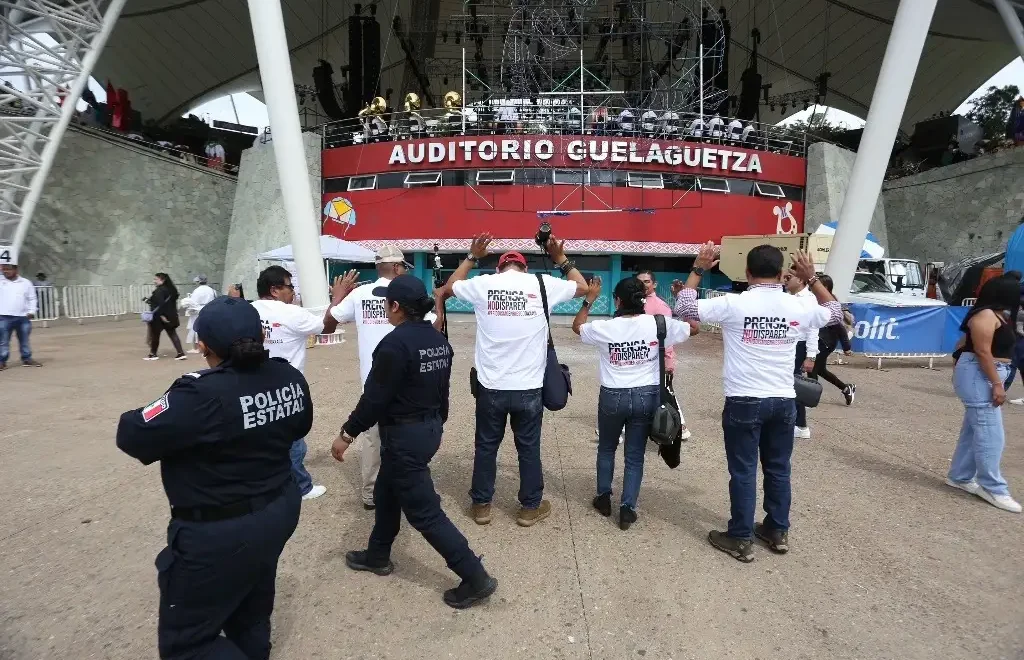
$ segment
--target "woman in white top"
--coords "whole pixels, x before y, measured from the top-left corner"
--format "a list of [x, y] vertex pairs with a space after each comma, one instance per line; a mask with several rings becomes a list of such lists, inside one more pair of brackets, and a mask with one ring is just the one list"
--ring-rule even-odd
[[[637, 520], [636, 505], [642, 479], [646, 444], [654, 413], [660, 402], [659, 350], [655, 316], [645, 314], [646, 291], [644, 284], [633, 276], [619, 282], [614, 291], [615, 316], [611, 319], [587, 322], [589, 307], [601, 292], [601, 278], [594, 278], [584, 302], [573, 323], [573, 331], [580, 335], [583, 343], [598, 347], [600, 391], [598, 406], [597, 494], [593, 501], [594, 507], [604, 516], [610, 515], [615, 454], [619, 436], [625, 426], [624, 471], [620, 510], [620, 528], [624, 530]], [[666, 346], [682, 343], [697, 332], [697, 324], [666, 318]]]

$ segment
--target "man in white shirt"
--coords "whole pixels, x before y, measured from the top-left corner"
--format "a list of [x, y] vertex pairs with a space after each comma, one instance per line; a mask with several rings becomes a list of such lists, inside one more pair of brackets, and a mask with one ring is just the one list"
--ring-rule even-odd
[[189, 352], [195, 354], [199, 353], [196, 334], [194, 330], [195, 321], [204, 306], [218, 297], [213, 288], [207, 285], [207, 276], [198, 274], [193, 281], [197, 286], [192, 293], [181, 301], [181, 305], [185, 308], [188, 319], [187, 326], [187, 343], [193, 344], [193, 348]]
[[[805, 374], [812, 377], [814, 363], [818, 353], [818, 341], [819, 333], [818, 329], [808, 326], [804, 326], [799, 333], [796, 349], [794, 368], [794, 374]], [[783, 282], [787, 292], [798, 297], [813, 300], [814, 295], [802, 280], [790, 271], [786, 271], [783, 277]], [[807, 421], [806, 407], [797, 402], [796, 407], [797, 412], [794, 433], [796, 438], [809, 440], [811, 436]]]
[[702, 138], [704, 133], [705, 123], [701, 117], [696, 117], [691, 123], [689, 129], [689, 135], [696, 138]]
[[[275, 265], [267, 268], [260, 273], [257, 282], [258, 299], [252, 303], [259, 313], [263, 324], [264, 346], [268, 349], [270, 356], [284, 358], [296, 369], [304, 373], [308, 338], [313, 335], [333, 333], [339, 324], [332, 314], [333, 307], [340, 303], [343, 292], [340, 276], [334, 280], [331, 305], [323, 317], [316, 315], [294, 303], [294, 289], [288, 269]], [[307, 446], [304, 438], [294, 442], [291, 449], [292, 473], [304, 500], [315, 499], [327, 491], [323, 485], [315, 484], [303, 464]]]
[[26, 367], [39, 367], [43, 365], [33, 359], [29, 339], [31, 331], [31, 321], [37, 312], [37, 299], [35, 289], [31, 281], [20, 276], [17, 264], [5, 264], [0, 266], [3, 276], [0, 280], [0, 371], [5, 370], [10, 350], [10, 337], [12, 333], [17, 335], [22, 363]]
[[736, 141], [740, 139], [743, 127], [742, 122], [738, 119], [734, 119], [729, 122], [727, 131], [729, 140]]
[[[818, 280], [812, 259], [803, 251], [795, 256], [792, 272], [807, 284], [817, 303], [785, 293], [782, 283], [784, 257], [778, 248], [768, 245], [757, 246], [747, 254], [747, 290], [740, 294], [697, 300], [697, 289], [704, 272], [717, 264], [716, 247], [710, 242], [702, 247], [685, 285], [676, 281], [673, 286], [676, 298], [675, 314], [683, 319], [721, 324], [724, 347], [723, 375], [725, 404], [722, 417], [725, 447], [730, 479], [731, 518], [726, 532], [710, 531], [709, 541], [715, 547], [746, 563], [754, 559], [752, 538], [754, 534], [776, 553], [787, 553], [791, 491], [790, 476], [796, 414], [793, 368], [797, 342], [804, 327], [820, 328], [843, 319], [840, 305]], [[764, 507], [766, 515], [762, 523], [754, 524], [758, 454], [764, 471]]]
[[[375, 261], [378, 277], [376, 281], [355, 287], [355, 271], [350, 271], [342, 281], [342, 293], [344, 297], [340, 304], [332, 308], [332, 316], [339, 323], [354, 322], [356, 326], [360, 368], [360, 384], [364, 385], [369, 374], [373, 359], [373, 355], [380, 341], [395, 328], [389, 322], [385, 298], [373, 294], [374, 289], [387, 287], [392, 279], [407, 272], [411, 266], [404, 258], [404, 254], [394, 245], [384, 245], [376, 254]], [[361, 495], [365, 510], [374, 510], [374, 489], [380, 466], [380, 437], [376, 424], [362, 434], [363, 444], [360, 455], [362, 486]], [[423, 318], [433, 323], [436, 319], [436, 315], [428, 314]]]
[[544, 283], [549, 310], [559, 303], [587, 295], [588, 285], [580, 272], [564, 253], [564, 244], [551, 237], [545, 245], [553, 263], [567, 279], [527, 273], [527, 261], [519, 252], [507, 252], [498, 259], [497, 272], [466, 279], [478, 261], [487, 255], [492, 236], [486, 233], [474, 238], [470, 253], [450, 278], [440, 299], [452, 296], [473, 305], [477, 324], [475, 350], [476, 406], [475, 456], [471, 492], [473, 520], [479, 524], [489, 524], [496, 473], [497, 452], [504, 436], [506, 420], [510, 421], [519, 458], [520, 478], [518, 525], [529, 527], [550, 515], [551, 503], [543, 498], [543, 480], [540, 452], [541, 429], [543, 412], [542, 390], [547, 354], [549, 331], [542, 302], [541, 279]]

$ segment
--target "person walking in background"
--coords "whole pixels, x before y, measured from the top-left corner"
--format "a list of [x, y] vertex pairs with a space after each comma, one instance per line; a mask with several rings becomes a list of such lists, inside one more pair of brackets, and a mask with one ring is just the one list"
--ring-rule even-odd
[[[813, 378], [814, 366], [818, 351], [819, 330], [804, 325], [799, 331], [794, 364], [794, 375], [806, 374]], [[790, 271], [783, 274], [783, 283], [787, 292], [799, 298], [813, 299], [814, 296], [804, 282]], [[796, 438], [809, 439], [811, 435], [807, 420], [806, 407], [796, 401], [796, 418], [794, 432]]]
[[[332, 315], [333, 307], [342, 301], [341, 277], [336, 278], [332, 290], [332, 301], [324, 316], [318, 316], [294, 303], [294, 289], [289, 271], [277, 265], [266, 268], [260, 274], [257, 281], [257, 292], [260, 298], [252, 303], [258, 312], [263, 326], [264, 344], [272, 358], [283, 358], [303, 375], [309, 336], [320, 334], [331, 334], [336, 330], [338, 323]], [[304, 436], [292, 444], [291, 456], [293, 477], [298, 485], [303, 501], [318, 498], [326, 492], [326, 486], [313, 483], [312, 477], [304, 466], [307, 445]]]
[[[856, 386], [852, 384], [846, 384], [834, 374], [828, 370], [828, 358], [840, 344], [845, 355], [852, 355], [852, 348], [850, 338], [845, 323], [841, 321], [827, 326], [818, 332], [818, 349], [811, 374], [816, 379], [820, 377], [840, 389], [848, 406], [854, 402]], [[827, 275], [820, 275], [819, 280], [829, 292], [833, 293], [833, 279]]]
[[145, 359], [151, 361], [159, 359], [158, 353], [160, 337], [163, 332], [167, 333], [176, 351], [175, 360], [185, 360], [186, 356], [176, 331], [180, 324], [177, 305], [179, 293], [169, 275], [165, 273], [156, 273], [154, 277], [155, 289], [146, 300], [150, 307], [152, 317], [148, 324], [150, 352]]
[[[645, 313], [645, 304], [648, 296], [644, 282], [633, 277], [621, 280], [614, 289], [615, 316], [611, 319], [588, 322], [589, 308], [601, 293], [601, 278], [595, 277], [589, 284], [589, 290], [572, 324], [573, 331], [580, 336], [583, 343], [598, 347], [600, 392], [598, 403], [598, 421], [600, 436], [596, 462], [597, 492], [592, 505], [604, 516], [611, 515], [611, 501], [615, 456], [620, 433], [625, 432], [623, 485], [620, 499], [619, 528], [626, 531], [637, 519], [636, 507], [642, 480], [646, 445], [655, 411], [661, 403], [659, 343], [656, 317]], [[665, 317], [666, 329], [665, 348], [684, 341], [697, 332], [697, 324], [677, 321], [669, 315]]]
[[[697, 289], [704, 273], [717, 264], [717, 247], [710, 242], [702, 246], [687, 281], [677, 297], [675, 313], [684, 320], [721, 324], [724, 349], [723, 378], [725, 401], [722, 416], [725, 450], [730, 477], [729, 488], [731, 511], [727, 532], [711, 531], [708, 538], [712, 546], [743, 562], [754, 561], [752, 536], [761, 539], [774, 553], [787, 553], [791, 502], [791, 470], [796, 414], [793, 367], [797, 342], [804, 326], [820, 328], [842, 320], [842, 307], [820, 282], [811, 257], [802, 251], [795, 256], [791, 272], [814, 294], [814, 301], [786, 293], [782, 286], [784, 254], [776, 247], [767, 244], [749, 250], [746, 261], [748, 288], [744, 293], [697, 300]], [[762, 523], [754, 524], [757, 489], [757, 466], [759, 457], [765, 475], [763, 480], [765, 517]]]
[[956, 360], [953, 379], [955, 393], [966, 407], [960, 434], [946, 480], [947, 485], [966, 491], [1003, 510], [1020, 513], [1023, 507], [1010, 495], [1007, 483], [1001, 474], [1000, 465], [1005, 439], [1001, 407], [1007, 398], [1003, 384], [1010, 372], [1010, 364], [1017, 339], [1013, 313], [1020, 304], [1020, 284], [1012, 278], [1002, 276], [991, 279], [982, 286], [976, 302], [967, 315], [960, 328], [965, 334], [961, 349], [954, 353]]
[[207, 285], [207, 279], [205, 275], [199, 275], [192, 281], [198, 286], [191, 294], [183, 299], [181, 305], [186, 309], [187, 325], [187, 335], [186, 342], [194, 347], [188, 352], [195, 354], [199, 353], [197, 336], [194, 330], [195, 321], [203, 307], [217, 297], [216, 292]]
[[[635, 277], [644, 284], [646, 294], [644, 307], [645, 313], [651, 315], [660, 314], [668, 318], [672, 318], [672, 308], [657, 295], [657, 283], [653, 271], [647, 270], [641, 270]], [[667, 374], [667, 387], [674, 392], [673, 383], [675, 364], [675, 352], [670, 344], [665, 349], [665, 367]], [[682, 409], [679, 407], [680, 417], [682, 425], [681, 430], [681, 440], [685, 441], [693, 437], [686, 425]]]
[[41, 367], [40, 363], [33, 359], [29, 337], [32, 329], [32, 320], [37, 312], [37, 298], [35, 288], [29, 280], [20, 276], [17, 264], [6, 264], [0, 266], [3, 276], [0, 280], [0, 371], [5, 370], [10, 350], [10, 339], [12, 332], [17, 336], [23, 367]]
[[546, 297], [548, 310], [558, 304], [586, 294], [589, 287], [574, 262], [566, 257], [563, 244], [551, 236], [546, 245], [549, 256], [566, 278], [562, 280], [546, 275], [528, 275], [526, 258], [518, 252], [507, 252], [498, 259], [498, 272], [466, 279], [477, 262], [487, 256], [492, 235], [485, 233], [473, 238], [470, 252], [449, 279], [440, 303], [452, 296], [473, 305], [477, 325], [474, 369], [471, 373], [471, 387], [476, 394], [476, 424], [474, 465], [471, 490], [472, 516], [477, 525], [491, 522], [491, 507], [497, 471], [497, 452], [505, 434], [506, 422], [511, 424], [519, 459], [520, 477], [518, 525], [528, 527], [548, 517], [552, 508], [550, 502], [542, 497], [544, 487], [540, 448], [543, 407], [542, 390], [547, 354], [549, 331], [543, 301]]
[[53, 287], [53, 283], [48, 280], [47, 275], [43, 272], [38, 272], [36, 279], [33, 283], [35, 287]]

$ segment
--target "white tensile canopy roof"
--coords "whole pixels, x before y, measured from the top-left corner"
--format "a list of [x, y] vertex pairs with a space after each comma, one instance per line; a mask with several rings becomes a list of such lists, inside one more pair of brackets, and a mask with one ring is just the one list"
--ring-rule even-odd
[[[373, 263], [376, 256], [374, 252], [355, 243], [347, 241], [328, 235], [320, 235], [320, 250], [324, 259], [350, 262], [355, 263]], [[294, 261], [292, 246], [288, 245], [270, 251], [259, 254], [257, 259], [261, 261]]]
[[[239, 0], [132, 0], [120, 19], [93, 75], [103, 84], [109, 78], [115, 86], [129, 91], [133, 106], [147, 118], [163, 122], [203, 102], [229, 93], [248, 92], [261, 99], [256, 57], [246, 1]], [[773, 95], [809, 89], [822, 71], [831, 72], [825, 104], [865, 117], [899, 0], [773, 0], [770, 4], [756, 0], [707, 0], [708, 7], [724, 6], [731, 24], [730, 93], [738, 95], [740, 74], [747, 64], [752, 28], [760, 30], [760, 70]], [[1018, 54], [991, 0], [940, 0], [902, 124], [904, 130], [941, 110], [951, 111], [988, 78]], [[282, 0], [295, 82], [312, 86], [312, 70], [321, 56], [331, 62], [340, 83], [340, 69], [347, 57], [347, 20], [355, 3], [338, 0]], [[393, 88], [392, 104], [400, 106], [404, 93], [417, 88], [398, 38], [389, 34], [392, 17], [399, 16], [405, 26], [430, 24], [443, 29], [450, 17], [465, 11], [462, 0], [365, 0], [363, 7], [374, 6], [381, 26], [382, 75], [380, 89]], [[437, 36], [420, 40], [424, 58], [460, 58], [463, 46]], [[445, 91], [460, 87], [459, 74], [451, 74], [446, 86], [439, 71], [428, 72], [437, 106]], [[784, 115], [762, 107], [762, 121], [778, 122]], [[1022, 0], [1013, 0], [1023, 16]]]

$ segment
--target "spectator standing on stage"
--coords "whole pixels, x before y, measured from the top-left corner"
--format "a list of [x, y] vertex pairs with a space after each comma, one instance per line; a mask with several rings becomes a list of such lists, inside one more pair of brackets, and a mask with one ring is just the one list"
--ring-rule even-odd
[[167, 332], [176, 351], [175, 360], [185, 360], [186, 356], [183, 350], [180, 340], [177, 335], [177, 329], [180, 325], [180, 320], [178, 314], [178, 304], [179, 293], [169, 275], [165, 273], [156, 273], [154, 277], [155, 289], [146, 300], [149, 304], [152, 317], [148, 324], [150, 348], [150, 353], [144, 360], [154, 361], [159, 359], [158, 351], [161, 333]]
[[215, 299], [217, 295], [213, 288], [207, 286], [207, 279], [205, 275], [199, 275], [192, 281], [197, 285], [195, 290], [182, 301], [188, 319], [187, 324], [187, 334], [186, 343], [192, 344], [193, 348], [189, 352], [195, 354], [199, 354], [198, 341], [194, 326], [197, 318], [204, 306]]
[[589, 287], [574, 263], [566, 257], [563, 243], [550, 236], [545, 247], [553, 262], [567, 279], [528, 273], [526, 259], [519, 252], [507, 252], [498, 259], [498, 272], [466, 279], [476, 263], [487, 255], [492, 236], [487, 232], [474, 238], [469, 255], [450, 277], [440, 301], [452, 295], [473, 305], [477, 324], [475, 350], [476, 406], [475, 454], [471, 493], [473, 519], [478, 525], [491, 522], [491, 508], [497, 469], [497, 453], [504, 436], [506, 423], [510, 421], [518, 454], [520, 479], [518, 525], [529, 527], [551, 515], [551, 503], [543, 498], [543, 479], [540, 451], [541, 428], [543, 415], [542, 390], [547, 354], [549, 330], [542, 301], [540, 282], [544, 284], [548, 308], [586, 294]]
[[[818, 332], [818, 351], [814, 361], [812, 377], [823, 379], [840, 389], [848, 406], [854, 402], [856, 389], [855, 384], [846, 384], [834, 374], [828, 370], [828, 358], [840, 344], [845, 355], [852, 355], [852, 348], [849, 334], [844, 321], [830, 324]], [[819, 280], [831, 294], [833, 290], [833, 279], [827, 275], [820, 275]]]
[[[805, 374], [811, 376], [814, 370], [814, 365], [818, 350], [819, 330], [806, 325], [800, 329], [796, 349], [794, 365], [794, 375]], [[783, 282], [787, 292], [799, 298], [813, 299], [814, 295], [802, 280], [789, 271], [783, 275]], [[811, 435], [807, 420], [806, 407], [797, 402], [795, 407], [797, 412], [794, 433], [796, 438], [809, 439]]]
[[12, 333], [17, 336], [23, 367], [41, 367], [40, 363], [33, 359], [30, 345], [31, 323], [37, 312], [37, 299], [35, 289], [32, 282], [20, 276], [17, 264], [6, 263], [0, 267], [3, 276], [0, 280], [0, 371], [5, 370], [10, 350], [10, 338]]
[[[726, 455], [730, 478], [731, 517], [727, 532], [711, 531], [708, 540], [715, 547], [745, 563], [754, 560], [752, 537], [756, 535], [776, 553], [787, 553], [791, 491], [790, 476], [796, 414], [793, 368], [798, 338], [804, 326], [820, 328], [843, 319], [841, 306], [819, 281], [811, 258], [803, 252], [797, 254], [791, 271], [809, 287], [817, 302], [787, 294], [782, 288], [783, 254], [776, 246], [764, 245], [753, 248], [747, 255], [746, 272], [749, 288], [740, 294], [697, 300], [697, 289], [703, 274], [717, 263], [717, 248], [711, 242], [702, 247], [686, 282], [672, 285], [680, 287], [675, 308], [676, 314], [686, 320], [721, 323], [724, 348], [723, 376], [725, 401], [722, 417]], [[766, 515], [762, 523], [754, 525], [758, 454], [764, 470], [764, 506]]]
[[[257, 281], [257, 292], [260, 298], [252, 303], [259, 313], [262, 323], [264, 335], [264, 344], [272, 358], [277, 357], [284, 358], [299, 372], [304, 373], [308, 338], [313, 335], [331, 334], [336, 330], [338, 323], [332, 315], [332, 308], [341, 301], [341, 278], [336, 278], [332, 290], [332, 302], [324, 316], [318, 316], [294, 303], [294, 289], [289, 271], [277, 265], [266, 268], [260, 274]], [[303, 463], [308, 449], [304, 437], [293, 442], [291, 450], [292, 473], [304, 500], [318, 498], [326, 492], [326, 487], [314, 483]]]
[[[631, 277], [621, 280], [614, 290], [615, 316], [611, 319], [588, 322], [589, 307], [600, 294], [601, 279], [594, 278], [581, 308], [574, 319], [572, 327], [584, 344], [598, 347], [600, 392], [598, 404], [599, 444], [596, 463], [597, 489], [592, 505], [604, 516], [610, 516], [615, 454], [620, 434], [625, 431], [624, 468], [619, 517], [620, 529], [626, 530], [637, 520], [636, 507], [643, 475], [645, 451], [655, 411], [661, 403], [661, 379], [657, 319], [644, 311], [648, 296], [644, 283], [636, 278]], [[666, 326], [665, 347], [686, 341], [697, 329], [697, 324], [677, 321], [669, 315], [664, 316]]]
[[[334, 307], [332, 312], [333, 318], [340, 324], [354, 322], [356, 326], [359, 353], [360, 383], [364, 387], [372, 365], [374, 353], [380, 341], [394, 329], [389, 319], [386, 297], [373, 293], [386, 289], [389, 283], [400, 275], [406, 274], [410, 266], [400, 249], [392, 245], [385, 245], [376, 253], [375, 260], [378, 280], [356, 287], [357, 271], [350, 271], [341, 281], [341, 303]], [[377, 426], [373, 425], [361, 435], [364, 439], [360, 455], [362, 485], [361, 496], [364, 509], [374, 510], [374, 490], [381, 463], [380, 435]], [[424, 318], [430, 323], [437, 317], [428, 313]]]
[[946, 481], [948, 485], [977, 496], [996, 507], [1011, 512], [1020, 513], [1023, 507], [1010, 495], [1007, 483], [1001, 474], [1000, 463], [1006, 441], [1001, 408], [1006, 399], [1004, 383], [1010, 372], [1010, 365], [1017, 340], [1014, 312], [1020, 304], [1020, 283], [1012, 278], [1002, 276], [991, 279], [982, 286], [977, 299], [959, 329], [965, 333], [961, 348], [954, 353], [956, 360], [953, 379], [954, 390], [965, 406], [965, 415]]
[[52, 287], [53, 285], [47, 278], [46, 274], [42, 272], [38, 272], [36, 279], [33, 283], [35, 287]]
[[[647, 270], [641, 270], [636, 277], [645, 287], [645, 301], [644, 305], [645, 313], [651, 315], [660, 314], [672, 318], [672, 308], [657, 295], [657, 283], [653, 271]], [[672, 391], [675, 365], [675, 354], [674, 349], [671, 344], [665, 346], [665, 367], [667, 374], [667, 385]], [[687, 426], [680, 406], [681, 432], [683, 441], [690, 439], [692, 435]]]

